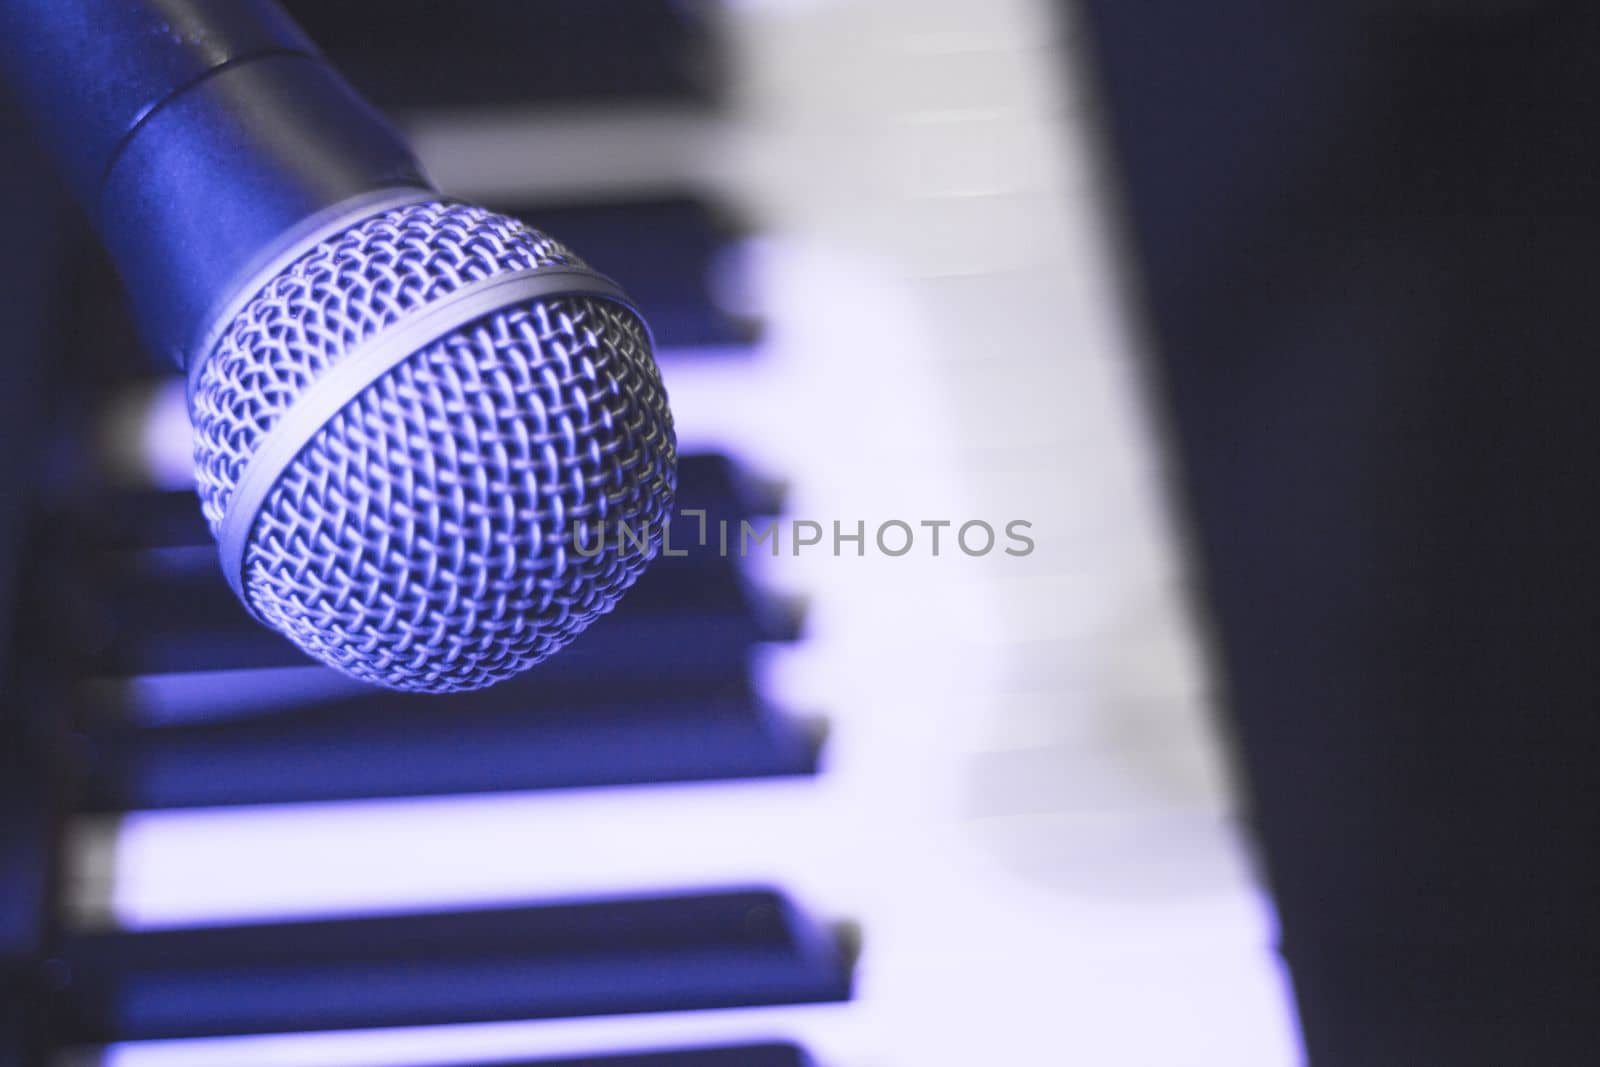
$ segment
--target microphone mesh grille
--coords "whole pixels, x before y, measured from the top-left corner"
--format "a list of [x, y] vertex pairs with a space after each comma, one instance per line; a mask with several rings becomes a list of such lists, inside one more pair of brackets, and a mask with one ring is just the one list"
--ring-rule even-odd
[[360, 222], [312, 250], [274, 278], [238, 314], [203, 367], [192, 400], [197, 440], [198, 487], [203, 511], [215, 536], [236, 484], [259, 443], [306, 386], [356, 346], [406, 314], [475, 281], [513, 271], [553, 265], [584, 265], [558, 242], [516, 221], [470, 205], [427, 202], [398, 208]]
[[[308, 653], [359, 678], [404, 690], [447, 691], [480, 687], [522, 671], [567, 643], [631, 585], [651, 556], [609, 537], [599, 551], [571, 545], [578, 526], [611, 529], [618, 519], [659, 534], [675, 489], [675, 449], [670, 413], [642, 322], [621, 304], [588, 297], [557, 297], [503, 306], [425, 346], [370, 382], [312, 437], [267, 493], [245, 548], [243, 582], [249, 604]], [[474, 281], [539, 266], [584, 264], [559, 244], [514, 220], [465, 205], [424, 202], [367, 219], [318, 246], [268, 283], [240, 313], [196, 378], [193, 400], [199, 489], [205, 516], [216, 534], [247, 462], [300, 392], [352, 349], [407, 313]]]

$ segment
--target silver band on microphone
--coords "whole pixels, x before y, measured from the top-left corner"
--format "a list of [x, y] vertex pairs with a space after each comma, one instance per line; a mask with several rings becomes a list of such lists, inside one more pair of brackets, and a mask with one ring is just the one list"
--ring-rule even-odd
[[245, 593], [243, 571], [245, 550], [261, 508], [281, 475], [319, 431], [364, 389], [396, 365], [463, 326], [498, 309], [542, 298], [591, 297], [618, 303], [638, 315], [637, 309], [615, 282], [595, 272], [570, 266], [550, 266], [494, 276], [468, 285], [405, 316], [357, 346], [313, 382], [292, 403], [249, 459], [229, 500], [217, 533], [222, 569], [230, 585], [253, 615], [257, 611]]

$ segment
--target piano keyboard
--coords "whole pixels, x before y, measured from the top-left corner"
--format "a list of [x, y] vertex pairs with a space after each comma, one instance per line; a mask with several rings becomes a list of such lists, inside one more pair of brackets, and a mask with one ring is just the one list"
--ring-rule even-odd
[[[616, 614], [531, 675], [479, 694], [425, 699], [370, 691], [305, 661], [233, 605], [188, 492], [188, 432], [176, 384], [123, 381], [107, 397], [111, 491], [67, 502], [79, 534], [45, 553], [72, 606], [75, 802], [67, 838], [50, 1022], [77, 1062], [120, 1067], [312, 1067], [500, 1063], [681, 1067], [926, 1067], [984, 1062], [1291, 1065], [1299, 1056], [1267, 898], [1252, 872], [1165, 484], [1098, 162], [1089, 79], [1072, 22], [1038, 1], [745, 2], [722, 5], [602, 4], [559, 25], [560, 75], [482, 81], [433, 98], [431, 77], [392, 95], [431, 175], [449, 192], [523, 215], [618, 274], [654, 323], [684, 457], [676, 558], [661, 558]], [[72, 334], [86, 374], [133, 359], [115, 324], [81, 321]], [[385, 46], [315, 25], [331, 49], [366, 47], [353, 73], [383, 79]], [[484, 4], [474, 25], [494, 45], [509, 6]], [[409, 3], [394, 41], [430, 44]], [[777, 538], [721, 553], [721, 529]], [[594, 42], [636, 18], [611, 59]], [[1006, 554], [1017, 521], [1033, 550]]]

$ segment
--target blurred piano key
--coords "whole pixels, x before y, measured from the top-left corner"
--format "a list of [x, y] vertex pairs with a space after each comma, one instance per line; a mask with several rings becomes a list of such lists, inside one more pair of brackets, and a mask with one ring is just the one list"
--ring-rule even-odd
[[[1193, 1067], [1224, 1062], [1275, 1063], [1280, 1037], [1237, 1025], [1241, 1002], [1255, 1005], [1273, 994], [1248, 957], [1209, 950], [1202, 954], [1171, 954], [1157, 968], [1147, 956], [1099, 959], [1092, 981], [1062, 970], [1029, 966], [999, 972], [1017, 1015], [1030, 1014], [1042, 1020], [1037, 1028], [1011, 1026], [968, 986], [954, 989], [907, 969], [883, 978], [907, 984], [917, 1001], [887, 1002], [875, 996], [868, 976], [859, 979], [853, 1004], [810, 1005], [372, 1031], [139, 1042], [111, 1046], [101, 1059], [82, 1056], [69, 1061], [119, 1067], [208, 1067], [223, 1061], [234, 1067], [413, 1067], [420, 1062], [461, 1067], [510, 1058], [551, 1057], [586, 1059], [619, 1050], [735, 1042], [770, 1042], [777, 1034], [805, 1047], [816, 1067], [876, 1067], [883, 1064], [926, 1063], [954, 1066], [996, 1061], [1031, 1063], [1056, 1040], [1103, 1051], [1103, 1063], [1170, 1063]], [[1104, 1001], [1105, 1011], [1073, 1012], [1073, 1005]]]
[[475, 1064], [470, 1067], [817, 1067], [816, 1062], [794, 1043], [769, 1041], [758, 1044], [721, 1045], [713, 1047], [680, 1048], [669, 1051], [641, 1051], [629, 1053], [607, 1053], [555, 1059], [524, 1060]]
[[730, 355], [745, 354], [758, 333], [758, 322], [718, 303], [720, 294], [731, 287], [721, 275], [739, 269], [738, 246], [744, 225], [695, 195], [677, 195], [591, 201], [565, 205], [530, 203], [505, 198], [488, 206], [520, 218], [541, 231], [554, 235], [620, 284], [645, 315], [658, 348], [712, 347]]
[[[132, 567], [102, 567], [93, 576], [103, 596], [103, 638], [84, 650], [86, 671], [97, 678], [187, 671], [297, 666], [312, 662], [293, 645], [260, 625], [244, 611], [217, 567], [213, 549], [178, 549], [119, 562]], [[692, 563], [651, 568], [614, 612], [593, 624], [542, 676], [581, 674], [598, 662], [612, 664], [612, 675], [653, 671], [687, 645], [685, 662], [708, 659], [718, 648], [738, 651], [756, 641], [795, 640], [801, 627], [802, 605], [768, 596], [745, 582], [734, 559], [702, 551]]]
[[[821, 725], [774, 710], [740, 680], [595, 684], [591, 679], [573, 685], [518, 679], [490, 690], [437, 698], [376, 692], [319, 666], [296, 669], [297, 679], [278, 672], [222, 672], [99, 684], [98, 692], [134, 705], [125, 709], [103, 705], [93, 710], [125, 720], [90, 722], [84, 726], [83, 810], [110, 811], [524, 790], [816, 773]], [[190, 689], [226, 695], [228, 688], [270, 689], [270, 706], [210, 708], [197, 693], [183, 693], [188, 722], [151, 724], [148, 719], [167, 710], [147, 707], [160, 687], [171, 693], [180, 681]]]
[[717, 101], [721, 74], [709, 5], [658, 0], [483, 0], [445, 5], [429, 0], [288, 0], [286, 5], [316, 43], [359, 88], [385, 109], [506, 107], [529, 102], [576, 101], [588, 104], [646, 100], [705, 106]]
[[[872, 779], [864, 730], [840, 726], [839, 754], [819, 777], [554, 790], [531, 793], [143, 812], [81, 819], [69, 858], [71, 914], [80, 925], [140, 929], [465, 906], [511, 900], [568, 900], [690, 885], [779, 883], [825, 913], [860, 917], [867, 928], [934, 922], [942, 931], [949, 915], [983, 917], [957, 938], [984, 937], [982, 955], [998, 966], [1008, 953], [1030, 960], [1057, 947], [1065, 964], [1098, 953], [1183, 945], [1267, 947], [1273, 926], [1233, 854], [1233, 831], [1213, 809], [1161, 788], [1137, 788], [1144, 769], [1134, 766], [1039, 812], [986, 812], [963, 784], [967, 770], [907, 753], [907, 761], [929, 763], [918, 778]], [[1066, 760], [1092, 760], [1096, 750], [1085, 745]], [[418, 841], [429, 841], [427, 862], [417, 863]], [[911, 886], [924, 886], [914, 902], [905, 896]], [[1187, 841], [1176, 854], [1157, 847]]]
[[483, 1067], [814, 1067], [814, 1062], [797, 1046], [787, 1043], [768, 1043], [760, 1045], [750, 1045], [613, 1055], [590, 1056], [508, 1064], [483, 1065]]
[[812, 1067], [813, 1061], [797, 1046], [790, 1044], [765, 1044], [767, 1045], [701, 1049], [631, 1055], [605, 1056], [517, 1065], [498, 1065], [498, 1067]]
[[461, 197], [492, 201], [533, 197], [552, 200], [657, 196], [664, 190], [696, 189], [707, 195], [738, 197], [740, 185], [734, 129], [724, 120], [683, 108], [647, 105], [626, 108], [546, 107], [478, 112], [420, 112], [407, 117], [404, 126], [427, 173], [441, 187]]
[[850, 995], [851, 937], [816, 925], [780, 894], [765, 889], [687, 896], [602, 900], [534, 907], [388, 916], [332, 921], [81, 935], [59, 949], [64, 986], [56, 1031], [73, 1043], [590, 1015], [837, 1000]]

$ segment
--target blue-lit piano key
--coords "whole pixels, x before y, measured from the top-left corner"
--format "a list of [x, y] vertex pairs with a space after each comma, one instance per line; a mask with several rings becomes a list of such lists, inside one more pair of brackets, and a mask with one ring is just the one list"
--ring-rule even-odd
[[[57, 1033], [69, 1044], [241, 1034], [427, 1025], [839, 1001], [850, 997], [855, 946], [852, 934], [816, 924], [776, 891], [757, 889], [680, 896], [323, 921], [91, 934], [67, 939], [56, 968], [61, 983], [51, 1010]], [[581, 862], [578, 857], [546, 857], [547, 862]]]
[[487, 108], [559, 103], [598, 105], [627, 102], [712, 104], [720, 84], [715, 12], [704, 5], [664, 0], [478, 0], [441, 7], [436, 0], [288, 0], [287, 5], [318, 45], [351, 80], [383, 108]]
[[722, 346], [729, 354], [747, 353], [759, 334], [759, 323], [722, 307], [717, 299], [718, 271], [736, 269], [737, 258], [727, 254], [741, 232], [738, 223], [703, 200], [687, 195], [650, 200], [626, 200], [567, 206], [498, 202], [489, 206], [522, 219], [541, 231], [554, 235], [617, 281], [642, 310], [658, 348]]
[[[208, 675], [185, 675], [187, 715], [176, 723], [154, 706], [154, 685], [97, 686], [103, 712], [118, 695], [130, 706], [119, 716], [102, 715], [84, 729], [83, 796], [85, 809], [110, 811], [411, 796], [809, 774], [816, 772], [822, 733], [817, 727], [766, 707], [745, 681], [663, 685], [660, 681], [560, 684], [530, 674], [487, 690], [444, 696], [414, 696], [374, 690], [319, 666], [252, 679], [227, 671], [212, 683], [224, 708], [209, 718], [202, 700]], [[266, 692], [275, 699], [251, 714], [226, 706], [228, 691], [241, 688]]]
[[787, 1043], [764, 1043], [759, 1045], [747, 1045], [627, 1054], [605, 1055], [484, 1065], [474, 1064], [464, 1067], [813, 1067], [814, 1062], [800, 1047]]
[[[729, 565], [711, 568], [701, 583], [670, 582], [671, 567], [650, 572], [611, 615], [599, 619], [571, 646], [535, 668], [547, 679], [589, 676], [599, 669], [613, 678], [702, 676], [738, 668], [755, 642], [793, 640], [800, 632], [800, 609], [787, 601], [769, 600], [748, 590]], [[247, 617], [219, 574], [184, 580], [171, 575], [121, 588], [100, 648], [89, 650], [88, 669], [93, 676], [125, 676], [178, 671], [307, 665], [310, 661], [291, 644]]]

